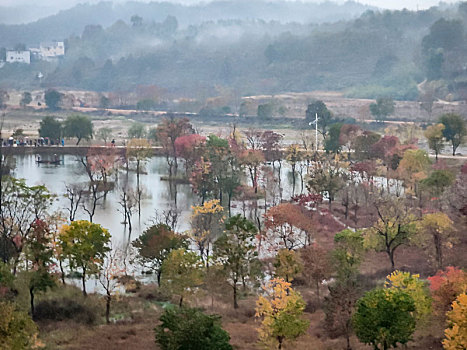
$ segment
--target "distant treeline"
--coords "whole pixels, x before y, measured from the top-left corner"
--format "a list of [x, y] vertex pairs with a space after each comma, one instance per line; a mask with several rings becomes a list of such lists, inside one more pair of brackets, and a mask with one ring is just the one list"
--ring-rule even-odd
[[[367, 11], [356, 19], [326, 24], [286, 23], [271, 20], [273, 10], [297, 10], [293, 6], [327, 6], [296, 3], [284, 3], [242, 2], [238, 5], [227, 1], [191, 7], [165, 4], [156, 4], [190, 12], [193, 16], [192, 22], [201, 22], [203, 14], [218, 13], [209, 18], [218, 18], [222, 16], [220, 9], [239, 17], [247, 7], [251, 10], [249, 19], [227, 19], [187, 25], [186, 13], [177, 12], [154, 21], [151, 4], [114, 5], [107, 16], [99, 18], [101, 11], [109, 10], [109, 4], [81, 5], [52, 17], [24, 26], [0, 26], [0, 45], [20, 45], [21, 32], [30, 34], [26, 44], [44, 35], [45, 27], [57, 36], [63, 26], [69, 29], [85, 27], [80, 35], [71, 35], [66, 41], [67, 51], [64, 59], [56, 63], [34, 62], [29, 66], [19, 65], [5, 65], [0, 71], [0, 87], [28, 89], [54, 87], [75, 88], [99, 91], [133, 91], [139, 86], [157, 86], [173, 95], [200, 98], [228, 93], [232, 95], [273, 94], [286, 91], [343, 90], [351, 97], [375, 98], [384, 96], [398, 99], [428, 101], [436, 99], [467, 99], [467, 67], [463, 59], [467, 54], [467, 43], [464, 32], [467, 21], [467, 2], [456, 6], [435, 7], [424, 11]], [[359, 5], [349, 2], [341, 7], [334, 4], [326, 4], [334, 8], [358, 11]], [[300, 14], [302, 20], [313, 19], [310, 8]], [[118, 12], [123, 18], [106, 27], [106, 17], [110, 22]], [[36, 37], [30, 32], [31, 28], [36, 28]], [[238, 12], [227, 11], [229, 7], [236, 8]], [[38, 71], [45, 76], [41, 79], [37, 78]], [[286, 11], [284, 17], [288, 19], [291, 12]], [[6, 38], [11, 41], [17, 38], [18, 42], [5, 42]], [[14, 30], [19, 31], [15, 36], [10, 33]], [[161, 97], [153, 96], [156, 101]]]
[[[82, 33], [84, 27], [89, 24], [107, 27], [121, 19], [128, 23], [131, 17], [136, 14], [143, 16], [146, 23], [161, 22], [168, 16], [176, 17], [181, 26], [197, 25], [209, 20], [214, 21], [228, 19], [244, 20], [249, 19], [261, 19], [267, 21], [279, 21], [283, 23], [293, 22], [304, 23], [320, 23], [333, 22], [355, 18], [359, 16], [371, 7], [350, 1], [340, 5], [331, 1], [327, 1], [319, 4], [299, 1], [230, 0], [219, 0], [221, 1], [203, 2], [193, 5], [185, 5], [178, 3], [162, 2], [143, 2], [131, 1], [124, 3], [114, 3], [110, 1], [102, 1], [96, 4], [80, 4], [68, 10], [61, 11], [55, 15], [40, 19], [35, 22], [19, 25], [0, 25], [0, 46], [8, 46], [13, 47], [18, 42], [22, 42], [28, 45], [37, 45], [40, 41], [57, 40]], [[5, 23], [11, 20], [11, 7], [0, 6], [0, 23]], [[23, 12], [31, 12], [19, 6], [16, 9], [16, 16]], [[36, 4], [37, 10], [40, 14], [40, 4]], [[25, 13], [24, 18], [31, 17]]]

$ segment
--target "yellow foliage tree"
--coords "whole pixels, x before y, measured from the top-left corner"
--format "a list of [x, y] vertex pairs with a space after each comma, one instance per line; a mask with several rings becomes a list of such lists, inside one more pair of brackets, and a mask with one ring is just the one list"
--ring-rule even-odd
[[201, 258], [204, 264], [209, 268], [209, 258], [213, 243], [217, 237], [221, 235], [223, 231], [223, 213], [224, 209], [220, 204], [220, 200], [214, 199], [203, 203], [201, 206], [192, 206], [193, 213], [191, 223], [192, 229], [190, 233], [191, 238], [198, 249]]
[[398, 171], [402, 179], [404, 179], [406, 185], [407, 191], [417, 194], [417, 183], [427, 177], [427, 171], [431, 162], [427, 152], [423, 150], [417, 149], [410, 149], [404, 152], [403, 157], [400, 162], [398, 167]]
[[416, 312], [416, 319], [420, 320], [431, 313], [431, 299], [425, 282], [420, 279], [420, 274], [412, 274], [409, 272], [405, 272], [396, 270], [386, 277], [385, 287], [391, 289], [395, 289], [403, 291], [411, 296], [414, 301]]
[[438, 154], [441, 152], [444, 147], [444, 137], [443, 132], [445, 128], [444, 124], [440, 123], [439, 124], [428, 126], [425, 132], [424, 131], [424, 135], [427, 139], [429, 148], [433, 150], [435, 152], [436, 160], [437, 162], [438, 160]]
[[447, 317], [450, 323], [450, 327], [445, 330], [445, 335], [446, 337], [443, 341], [443, 345], [444, 349], [449, 350], [460, 350], [467, 349], [467, 294], [463, 293], [458, 296], [456, 300], [452, 304], [452, 310], [447, 313]]
[[275, 270], [275, 275], [278, 277], [284, 278], [286, 282], [290, 282], [302, 271], [303, 267], [300, 257], [295, 251], [286, 249], [281, 249], [276, 256], [274, 264]]
[[452, 220], [446, 214], [439, 212], [436, 213], [433, 213], [424, 215], [421, 221], [417, 222], [417, 233], [413, 238], [414, 243], [418, 245], [430, 254], [436, 262], [438, 270], [443, 268], [443, 252], [444, 248], [451, 248], [455, 240], [453, 236], [455, 232]]
[[285, 340], [294, 340], [301, 335], [305, 333], [309, 326], [309, 321], [302, 319], [305, 306], [303, 299], [300, 294], [291, 288], [291, 284], [280, 278], [276, 278], [267, 283], [263, 288], [265, 293], [259, 297], [256, 303], [256, 317], [262, 317], [263, 320], [258, 330], [260, 341], [269, 349], [276, 347], [281, 350]]
[[148, 140], [144, 139], [131, 139], [127, 145], [126, 153], [129, 160], [134, 160], [136, 163], [136, 170], [137, 176], [139, 176], [142, 163], [152, 156], [153, 152], [150, 144]]

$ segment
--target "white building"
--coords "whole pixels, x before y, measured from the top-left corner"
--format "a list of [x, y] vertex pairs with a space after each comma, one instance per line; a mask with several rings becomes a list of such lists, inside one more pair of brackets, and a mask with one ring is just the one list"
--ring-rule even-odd
[[57, 58], [65, 55], [65, 49], [64, 42], [60, 41], [53, 41], [55, 42], [47, 43], [41, 43], [39, 49], [39, 57], [44, 60], [48, 60]]
[[9, 63], [21, 63], [30, 64], [31, 60], [31, 56], [30, 51], [7, 51], [6, 54], [6, 62]]

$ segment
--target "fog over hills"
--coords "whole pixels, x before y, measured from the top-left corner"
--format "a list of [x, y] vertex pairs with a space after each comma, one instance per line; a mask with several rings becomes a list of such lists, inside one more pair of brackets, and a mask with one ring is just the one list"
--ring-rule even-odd
[[[276, 1], [272, 2], [267, 2], [260, 0], [249, 1], [243, 0], [227, 0], [188, 5], [166, 2], [153, 2], [149, 3], [139, 2], [101, 2], [94, 4], [80, 4], [51, 16], [44, 18], [32, 23], [12, 26], [0, 25], [0, 46], [13, 46], [19, 43], [34, 45], [41, 41], [67, 38], [71, 35], [80, 35], [86, 25], [99, 25], [107, 27], [119, 20], [129, 22], [132, 15], [140, 15], [146, 23], [163, 21], [167, 16], [176, 16], [179, 27], [183, 27], [204, 22], [229, 19], [244, 20], [260, 19], [267, 21], [310, 23], [316, 23], [333, 22], [355, 18], [371, 8], [354, 2], [348, 2], [341, 4], [330, 2], [321, 3]], [[0, 14], [5, 12], [0, 10]]]
[[[33, 59], [30, 64], [9, 63], [0, 68], [0, 87], [25, 89], [54, 87], [75, 88], [98, 91], [135, 90], [141, 85], [157, 87], [178, 95], [191, 96], [195, 94], [208, 95], [216, 94], [219, 89], [234, 89], [236, 94], [280, 93], [286, 91], [337, 90], [353, 97], [367, 97], [390, 96], [397, 99], [419, 99], [419, 85], [426, 80], [438, 82], [431, 87], [440, 98], [463, 99], [467, 92], [467, 72], [463, 58], [467, 56], [467, 41], [464, 35], [467, 21], [467, 3], [458, 6], [446, 4], [419, 11], [397, 10], [392, 11], [375, 9], [355, 2], [337, 3], [315, 3], [307, 2], [226, 0], [200, 4], [152, 3], [133, 2], [119, 3], [104, 2], [80, 5], [32, 23], [21, 25], [0, 25], [0, 60], [5, 60], [6, 49], [18, 47], [35, 48], [42, 42], [54, 39], [65, 42], [65, 56], [53, 61]], [[42, 79], [36, 79], [40, 71]]]
[[36, 3], [31, 3], [27, 1], [15, 2], [2, 2], [0, 9], [0, 23], [7, 24], [24, 24], [52, 15], [66, 16], [67, 13], [75, 13], [83, 8], [93, 9], [98, 11], [104, 7], [108, 13], [99, 12], [101, 19], [97, 24], [106, 25], [107, 21], [119, 19], [126, 15], [131, 15], [132, 11], [143, 11], [148, 19], [159, 20], [158, 15], [164, 17], [168, 15], [180, 16], [182, 23], [192, 24], [200, 21], [230, 18], [240, 19], [247, 18], [259, 18], [267, 20], [290, 21], [310, 21], [317, 22], [332, 21], [351, 18], [364, 12], [370, 6], [351, 1], [347, 2], [339, 1], [334, 2], [300, 1], [264, 1], [260, 0], [250, 1], [243, 0], [202, 2], [196, 1], [164, 1], [160, 2], [136, 1], [80, 1], [71, 0], [63, 2], [43, 1]]

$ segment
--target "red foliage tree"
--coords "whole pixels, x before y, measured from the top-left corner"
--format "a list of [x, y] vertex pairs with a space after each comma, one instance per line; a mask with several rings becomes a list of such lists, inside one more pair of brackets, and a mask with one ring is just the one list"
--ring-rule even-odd
[[281, 159], [281, 149], [280, 151], [281, 146], [280, 144], [283, 138], [281, 134], [276, 133], [272, 131], [263, 131], [261, 138], [261, 148], [264, 154], [265, 158], [268, 162], [273, 162], [277, 161]]
[[283, 203], [269, 209], [265, 215], [265, 228], [264, 237], [270, 250], [277, 250], [285, 248], [290, 250], [302, 247], [311, 243], [311, 235], [314, 230], [314, 224], [309, 211], [303, 207], [292, 203]]
[[458, 295], [467, 292], [467, 275], [462, 269], [450, 266], [443, 270], [438, 271], [435, 276], [427, 277], [430, 282], [430, 289], [432, 294], [434, 307], [440, 314], [444, 315], [451, 307], [452, 302], [456, 299]]
[[373, 156], [382, 160], [386, 163], [392, 156], [400, 145], [399, 139], [395, 136], [389, 135], [385, 135], [377, 142], [371, 146], [371, 152]]
[[302, 194], [292, 197], [292, 200], [296, 202], [298, 205], [303, 206], [310, 209], [314, 208], [318, 208], [316, 207], [323, 202], [323, 196], [320, 194], [316, 194], [310, 193], [308, 194]]
[[177, 119], [173, 117], [163, 119], [161, 123], [157, 127], [157, 139], [163, 149], [169, 168], [169, 175], [172, 176], [172, 174], [177, 175], [178, 165], [178, 158], [177, 156], [175, 142], [178, 137], [189, 134], [193, 134], [194, 132], [193, 128], [188, 119], [189, 118], [183, 118]]
[[177, 137], [175, 141], [175, 151], [177, 156], [185, 160], [186, 168], [186, 172], [189, 173], [192, 169], [195, 163], [200, 160], [204, 150], [204, 146], [206, 141], [206, 137], [196, 134], [188, 134]]
[[86, 161], [88, 166], [87, 171], [94, 173], [104, 186], [104, 190], [107, 190], [108, 179], [112, 172], [118, 164], [119, 156], [118, 152], [116, 148], [93, 146], [88, 149], [86, 157]]

